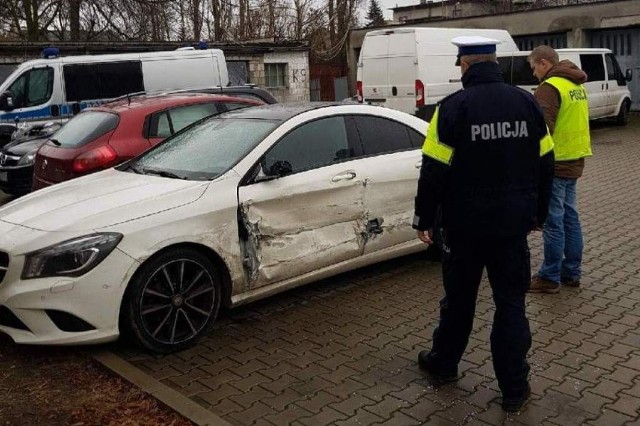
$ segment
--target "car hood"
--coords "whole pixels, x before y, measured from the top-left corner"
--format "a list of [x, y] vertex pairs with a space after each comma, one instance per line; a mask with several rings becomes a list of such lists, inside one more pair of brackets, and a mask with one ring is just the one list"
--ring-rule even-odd
[[34, 139], [33, 138], [25, 140], [17, 140], [13, 141], [6, 145], [3, 150], [6, 154], [16, 156], [22, 156], [36, 150], [45, 143], [49, 139], [45, 138], [38, 138]]
[[197, 181], [189, 181], [123, 172], [112, 169], [62, 183], [27, 195], [0, 208], [0, 220], [10, 223], [44, 231], [65, 231], [96, 230], [176, 208], [193, 202], [202, 196], [209, 182]]

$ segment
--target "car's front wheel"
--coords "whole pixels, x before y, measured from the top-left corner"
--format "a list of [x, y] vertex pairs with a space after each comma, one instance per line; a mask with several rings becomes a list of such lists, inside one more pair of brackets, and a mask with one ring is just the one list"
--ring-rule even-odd
[[200, 252], [191, 248], [174, 248], [161, 253], [145, 263], [131, 281], [123, 299], [121, 328], [125, 335], [149, 350], [161, 353], [168, 353], [183, 349], [192, 345], [199, 339], [216, 317], [220, 308], [221, 288], [221, 276], [212, 262]]

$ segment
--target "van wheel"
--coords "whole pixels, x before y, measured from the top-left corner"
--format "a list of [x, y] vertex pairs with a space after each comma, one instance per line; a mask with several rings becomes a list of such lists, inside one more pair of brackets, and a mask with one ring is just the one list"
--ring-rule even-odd
[[123, 300], [121, 325], [125, 336], [133, 340], [145, 349], [160, 353], [169, 353], [181, 350], [195, 344], [217, 317], [220, 306], [222, 282], [221, 277], [213, 263], [199, 251], [189, 248], [174, 248], [162, 253], [146, 262], [130, 283]]
[[630, 107], [630, 102], [629, 100], [625, 100], [621, 106], [619, 113], [616, 118], [616, 123], [619, 125], [625, 125], [628, 123], [628, 119]]

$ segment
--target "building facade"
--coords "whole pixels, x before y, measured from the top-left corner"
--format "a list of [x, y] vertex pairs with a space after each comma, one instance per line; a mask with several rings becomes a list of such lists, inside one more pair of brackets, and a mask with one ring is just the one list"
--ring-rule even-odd
[[[540, 44], [547, 44], [557, 48], [568, 47], [602, 47], [611, 49], [616, 56], [622, 70], [631, 69], [634, 77], [628, 85], [632, 95], [632, 109], [640, 111], [640, 0], [624, 0], [610, 1], [560, 0], [552, 1], [543, 8], [526, 7], [520, 2], [519, 4], [506, 2], [511, 8], [505, 6], [503, 1], [484, 3], [481, 8], [479, 2], [467, 2], [461, 0], [457, 2], [447, 1], [436, 3], [425, 3], [409, 6], [394, 8], [394, 18], [406, 22], [386, 28], [397, 26], [499, 29], [507, 30], [512, 36], [521, 50], [528, 50]], [[349, 35], [347, 49], [348, 76], [350, 93], [355, 93], [357, 63], [364, 36], [371, 28], [352, 30]], [[478, 12], [479, 16], [466, 16], [464, 15]], [[474, 3], [466, 8], [466, 3]], [[524, 8], [527, 10], [513, 10], [518, 8]], [[455, 12], [457, 6], [460, 12]]]

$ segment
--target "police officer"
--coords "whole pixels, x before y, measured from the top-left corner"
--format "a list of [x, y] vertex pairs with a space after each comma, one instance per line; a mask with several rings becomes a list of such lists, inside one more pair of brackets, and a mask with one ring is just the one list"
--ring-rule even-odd
[[440, 304], [440, 323], [433, 333], [432, 351], [421, 351], [418, 357], [419, 364], [435, 386], [458, 379], [458, 364], [464, 352], [473, 324], [477, 294], [483, 271], [486, 266], [496, 308], [491, 336], [491, 346], [494, 368], [503, 397], [502, 406], [505, 411], [518, 411], [529, 397], [527, 353], [531, 345], [531, 335], [525, 312], [525, 299], [530, 277], [530, 270], [527, 234], [544, 222], [547, 214], [553, 171], [553, 142], [548, 132], [541, 109], [529, 93], [504, 83], [495, 55], [497, 40], [467, 36], [454, 38], [451, 42], [458, 47], [458, 62], [461, 68], [463, 89], [445, 98], [436, 108], [422, 149], [423, 158], [415, 204], [414, 228], [423, 242], [432, 244], [434, 221], [438, 205], [442, 207], [442, 226], [446, 242], [443, 258], [443, 280], [445, 295]]

